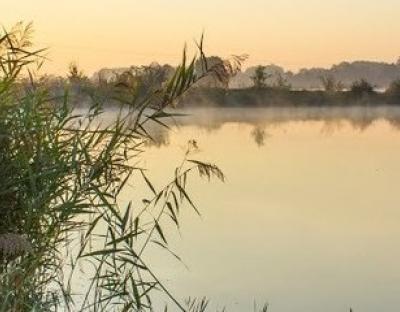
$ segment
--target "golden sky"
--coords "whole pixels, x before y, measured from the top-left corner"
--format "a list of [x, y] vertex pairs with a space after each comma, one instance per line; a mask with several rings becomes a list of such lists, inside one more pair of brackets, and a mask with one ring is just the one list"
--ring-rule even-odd
[[34, 22], [36, 33], [36, 42], [41, 46], [48, 46], [50, 61], [45, 68], [48, 72], [64, 74], [69, 63], [74, 60], [89, 74], [102, 67], [113, 67], [148, 63], [154, 60], [175, 64], [179, 61], [182, 48], [185, 42], [190, 46], [204, 29], [207, 55], [216, 54], [223, 56], [246, 53], [250, 55], [247, 65], [276, 63], [292, 70], [312, 66], [327, 67], [340, 61], [362, 59], [394, 62], [400, 54], [400, 0], [332, 0], [230, 0], [110, 0], [16, 0], [2, 3], [1, 24], [7, 27], [21, 20]]

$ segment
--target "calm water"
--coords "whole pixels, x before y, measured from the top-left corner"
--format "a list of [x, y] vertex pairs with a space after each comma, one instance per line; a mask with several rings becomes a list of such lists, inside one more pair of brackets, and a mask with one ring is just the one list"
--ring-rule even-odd
[[159, 144], [150, 148], [145, 165], [152, 170], [151, 177], [159, 185], [166, 181], [164, 176], [172, 176], [174, 168], [182, 158], [188, 139], [196, 139], [201, 151], [194, 157], [217, 163], [228, 177], [226, 183], [190, 180], [190, 191], [202, 213], [202, 218], [197, 217], [189, 208], [183, 213], [181, 232], [170, 235], [172, 249], [182, 257], [186, 267], [165, 253], [147, 255], [155, 271], [178, 298], [208, 296], [214, 308], [226, 307], [228, 311], [252, 311], [254, 301], [260, 303], [269, 302], [271, 312], [348, 311], [351, 306], [356, 311], [399, 311], [400, 301], [400, 130], [400, 110], [387, 108], [373, 109], [355, 109], [312, 110], [258, 109], [250, 111], [242, 109], [191, 110], [192, 117], [185, 117], [169, 136], [162, 132], [158, 134]]

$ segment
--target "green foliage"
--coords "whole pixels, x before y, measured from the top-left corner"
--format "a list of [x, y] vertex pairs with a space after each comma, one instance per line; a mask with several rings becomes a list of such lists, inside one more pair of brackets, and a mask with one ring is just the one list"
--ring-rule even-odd
[[[142, 158], [148, 142], [152, 140], [149, 130], [149, 125], [168, 128], [165, 120], [178, 115], [167, 111], [200, 77], [194, 71], [195, 58], [188, 62], [185, 51], [181, 64], [166, 85], [144, 98], [137, 99], [135, 85], [126, 85], [127, 95], [120, 101], [121, 109], [117, 117], [108, 125], [102, 125], [103, 107], [94, 98], [91, 107], [79, 115], [70, 104], [70, 96], [67, 91], [62, 98], [53, 98], [46, 85], [35, 79], [30, 67], [41, 60], [41, 50], [30, 51], [31, 26], [19, 26], [1, 35], [0, 44], [0, 187], [0, 311], [53, 311], [61, 308], [67, 311], [137, 311], [150, 310], [153, 291], [158, 290], [168, 296], [177, 307], [184, 311], [184, 307], [170, 293], [144, 261], [142, 255], [151, 246], [170, 251], [165, 226], [167, 221], [179, 226], [179, 212], [183, 206], [189, 206], [199, 212], [186, 189], [188, 177], [193, 171], [208, 179], [214, 176], [223, 180], [223, 174], [217, 166], [190, 158], [197, 145], [194, 141], [190, 142], [181, 164], [167, 185], [159, 187], [152, 184], [145, 169], [137, 165]], [[133, 200], [125, 207], [121, 207], [119, 198], [129, 179], [140, 181], [148, 188], [151, 195], [137, 202]], [[94, 269], [86, 273], [87, 287], [76, 299], [73, 281], [82, 274], [76, 269], [85, 261]], [[70, 80], [84, 77], [76, 67], [71, 67]], [[30, 84], [21, 87], [22, 73], [27, 68]], [[204, 52], [200, 50], [200, 61], [205, 63]], [[3, 252], [20, 245], [18, 251]]]

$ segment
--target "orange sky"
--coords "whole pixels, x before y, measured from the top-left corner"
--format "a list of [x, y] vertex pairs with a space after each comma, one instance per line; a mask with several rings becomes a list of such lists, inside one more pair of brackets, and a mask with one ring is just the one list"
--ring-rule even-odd
[[89, 74], [101, 67], [112, 67], [148, 63], [154, 60], [176, 64], [179, 60], [184, 42], [190, 45], [204, 30], [206, 34], [206, 53], [225, 56], [246, 53], [251, 56], [246, 65], [276, 63], [292, 70], [312, 66], [326, 67], [343, 60], [367, 59], [394, 62], [400, 54], [400, 0], [367, 1], [349, 0], [322, 1], [318, 0], [281, 0], [277, 1], [261, 0], [189, 0], [115, 0], [111, 1], [99, 0], [58, 0], [20, 0], [3, 3], [1, 23], [6, 27], [20, 20], [35, 22], [36, 42], [41, 46], [49, 46], [51, 60], [44, 69], [53, 73], [65, 73], [69, 62], [76, 61]]

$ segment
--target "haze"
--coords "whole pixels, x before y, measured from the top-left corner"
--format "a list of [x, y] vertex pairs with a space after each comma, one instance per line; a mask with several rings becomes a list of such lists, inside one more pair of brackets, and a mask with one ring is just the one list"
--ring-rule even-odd
[[208, 54], [214, 54], [223, 56], [246, 53], [250, 55], [247, 65], [275, 63], [292, 70], [297, 70], [302, 67], [321, 66], [326, 67], [344, 60], [374, 60], [394, 62], [400, 54], [400, 42], [397, 38], [400, 28], [400, 2], [395, 0], [368, 1], [350, 0], [321, 1], [317, 0], [283, 0], [279, 1], [257, 0], [242, 1], [212, 0], [193, 1], [181, 0], [150, 0], [146, 1], [128, 0], [100, 1], [88, 0], [82, 1], [25, 0], [2, 3], [2, 25], [8, 26], [20, 20], [34, 21], [36, 32], [36, 43], [50, 48], [49, 56], [52, 61], [46, 65], [46, 70], [52, 73], [65, 74], [68, 63], [75, 60], [89, 75], [101, 67], [115, 67], [136, 64], [146, 64], [152, 61], [175, 64], [179, 61], [179, 55], [185, 41], [189, 44], [205, 30], [206, 36], [206, 49]]

